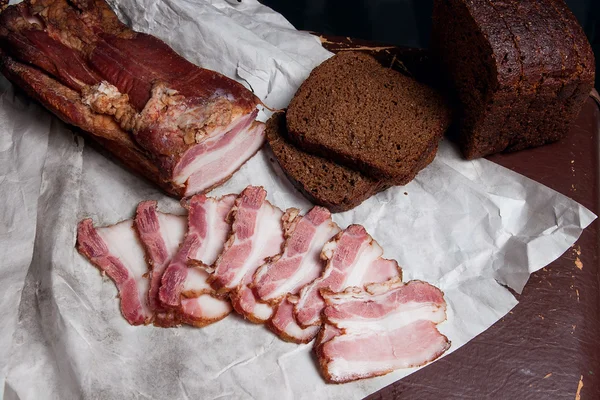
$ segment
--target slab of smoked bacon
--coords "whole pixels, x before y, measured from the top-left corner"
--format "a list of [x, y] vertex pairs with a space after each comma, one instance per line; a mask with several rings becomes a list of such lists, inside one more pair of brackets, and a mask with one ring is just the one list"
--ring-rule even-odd
[[121, 160], [124, 164], [158, 184], [169, 193], [179, 196], [186, 196], [209, 190], [225, 181], [260, 148], [264, 139], [262, 123], [255, 121], [260, 101], [242, 85], [216, 72], [200, 68], [181, 57], [163, 42], [153, 36], [133, 31], [119, 21], [114, 13], [103, 0], [28, 0], [5, 8], [0, 14], [0, 72], [66, 122], [82, 129]]

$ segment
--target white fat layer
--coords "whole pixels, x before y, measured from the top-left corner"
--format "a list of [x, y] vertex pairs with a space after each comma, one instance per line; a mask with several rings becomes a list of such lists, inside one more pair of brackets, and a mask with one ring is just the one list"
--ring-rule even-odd
[[348, 272], [342, 289], [346, 287], [350, 287], [354, 286], [361, 287], [365, 284], [364, 279], [372, 262], [373, 262], [383, 255], [383, 249], [374, 241], [368, 242], [364, 241], [361, 245], [359, 252], [352, 265], [348, 268]]
[[180, 245], [183, 241], [187, 228], [187, 219], [185, 216], [181, 216], [159, 212], [158, 213], [158, 217], [160, 229], [160, 234], [165, 244], [169, 260], [175, 255]]
[[252, 314], [257, 318], [263, 321], [265, 321], [271, 318], [273, 311], [272, 307], [267, 304], [257, 302], [255, 305], [253, 311], [252, 309]]
[[192, 315], [197, 318], [213, 319], [220, 318], [230, 313], [232, 309], [231, 303], [229, 301], [215, 298], [207, 294], [194, 298], [186, 299], [182, 299], [182, 303], [183, 309]]
[[[344, 267], [346, 269], [345, 280], [340, 290], [354, 286], [362, 288], [365, 284], [364, 279], [372, 262], [378, 259], [383, 253], [383, 249], [374, 241], [363, 241], [354, 261], [350, 266]], [[336, 266], [334, 266], [332, 260], [339, 244], [339, 240], [331, 240], [323, 246], [322, 253], [329, 260], [326, 268], [322, 276], [311, 283], [303, 287], [300, 293], [300, 298], [296, 307], [299, 310], [305, 307], [306, 303], [314, 294], [315, 288], [323, 281], [327, 280]], [[314, 324], [315, 320], [310, 321]]]
[[187, 292], [208, 290], [212, 291], [211, 286], [207, 283], [207, 279], [209, 275], [206, 271], [201, 268], [196, 267], [192, 267], [187, 269], [187, 275], [185, 280], [183, 284], [183, 292]]
[[209, 265], [206, 261], [207, 258], [206, 253], [210, 246], [210, 242], [213, 231], [213, 215], [216, 211], [216, 203], [215, 199], [211, 198], [207, 198], [202, 207], [204, 210], [206, 222], [206, 236], [200, 239], [201, 242], [197, 249], [195, 254], [188, 254], [188, 259], [199, 261], [205, 264]]
[[[365, 291], [363, 288], [355, 287], [346, 288], [343, 292], [335, 293], [328, 293], [323, 296], [327, 299], [327, 303], [331, 305], [343, 304], [353, 301], [369, 301], [376, 302], [385, 301], [384, 299], [391, 293], [399, 288], [405, 287], [406, 283], [402, 282], [398, 276], [374, 287], [375, 284], [368, 284]], [[375, 292], [370, 291], [374, 288]]]
[[245, 163], [263, 144], [262, 125], [258, 125], [252, 129], [248, 128], [244, 131], [240, 132], [228, 145], [206, 154], [197, 157], [190, 165], [194, 168], [185, 178], [182, 183], [187, 181], [190, 176], [196, 180], [195, 175], [200, 174], [201, 177], [204, 171], [209, 170], [213, 171], [218, 170], [218, 174], [214, 173], [204, 177], [200, 185], [194, 186], [188, 183], [185, 194], [190, 195], [204, 190], [211, 187], [231, 175]]
[[[272, 293], [266, 299], [274, 299], [289, 293], [295, 294], [301, 287], [309, 283], [320, 276], [324, 268], [324, 264], [320, 257], [323, 246], [336, 234], [340, 231], [339, 227], [328, 220], [316, 228], [307, 253], [300, 255], [302, 258], [301, 264], [294, 274], [286, 279], [279, 282], [280, 286]], [[286, 256], [284, 254], [282, 259]]]
[[[326, 267], [322, 275], [311, 283], [305, 286], [301, 289], [298, 301], [296, 304], [296, 309], [300, 310], [305, 307], [306, 302], [314, 295], [315, 288], [322, 282], [329, 278], [330, 275], [333, 270], [331, 263], [331, 261], [327, 261]], [[338, 240], [331, 240], [324, 245], [322, 250], [322, 254], [326, 257], [327, 260], [331, 260], [337, 248], [338, 244]], [[315, 322], [314, 320], [310, 322]]]
[[296, 322], [294, 318], [292, 318], [290, 323], [286, 326], [284, 330], [286, 334], [299, 340], [303, 340], [305, 338], [311, 338], [315, 336], [318, 332], [321, 326], [311, 326], [305, 329], [301, 328]]
[[[199, 145], [204, 145], [219, 140], [228, 132], [235, 128], [239, 123], [243, 123], [243, 120], [249, 116], [247, 115], [241, 115], [236, 118], [234, 118], [230, 124], [222, 128], [220, 127], [209, 134], [209, 139], [200, 143]], [[178, 175], [174, 177], [174, 181], [179, 184], [183, 184], [192, 174], [198, 171], [198, 167], [204, 164], [202, 161], [205, 157], [198, 157], [191, 163], [186, 166]], [[237, 140], [240, 136], [244, 138], [244, 129], [236, 137]], [[245, 129], [248, 130], [252, 125]]]
[[[263, 264], [266, 257], [277, 255], [281, 250], [281, 245], [284, 239], [281, 223], [283, 212], [278, 208], [271, 205], [265, 200], [257, 214], [254, 235], [250, 238], [244, 240], [252, 240], [252, 249], [241, 268], [239, 268], [234, 278], [229, 287], [237, 287], [242, 281], [247, 274], [253, 274]], [[233, 245], [239, 244], [236, 237], [236, 243]]]
[[[336, 358], [327, 363], [328, 371], [334, 380], [342, 380], [352, 376], [368, 377], [380, 373], [385, 373], [391, 370], [420, 366], [432, 359], [432, 354], [440, 354], [446, 347], [446, 342], [440, 339], [436, 344], [422, 350], [422, 351], [401, 357], [397, 357], [394, 353], [395, 357], [389, 360], [376, 360], [378, 359], [350, 361], [343, 358]], [[344, 340], [345, 335], [337, 337], [331, 340]], [[351, 337], [346, 340], [352, 340]]]
[[391, 332], [420, 320], [428, 320], [437, 324], [443, 322], [446, 317], [444, 308], [432, 303], [423, 303], [411, 302], [399, 306], [392, 312], [379, 319], [356, 317], [350, 320], [342, 320], [330, 319], [330, 322], [334, 324], [339, 328], [347, 329], [346, 331], [358, 334], [376, 331], [386, 331]]
[[144, 275], [148, 273], [148, 266], [146, 262], [144, 249], [138, 238], [134, 230], [132, 220], [126, 220], [108, 227], [97, 228], [98, 234], [105, 243], [108, 248], [111, 255], [119, 259], [135, 280], [138, 288], [138, 295], [144, 314], [148, 316], [152, 314], [148, 306], [148, 302], [147, 295], [149, 287], [149, 280]]

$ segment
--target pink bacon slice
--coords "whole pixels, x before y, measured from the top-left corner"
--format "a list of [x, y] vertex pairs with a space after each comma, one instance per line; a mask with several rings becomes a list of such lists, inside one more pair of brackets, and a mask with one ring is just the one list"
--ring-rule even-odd
[[152, 320], [153, 314], [148, 301], [149, 282], [146, 276], [148, 269], [144, 254], [144, 250], [133, 227], [133, 220], [126, 220], [111, 226], [99, 228], [94, 227], [91, 219], [85, 219], [79, 223], [77, 233], [77, 250], [102, 272], [107, 274], [114, 282], [119, 293], [121, 311], [125, 319], [132, 325], [149, 324]]
[[368, 285], [365, 291], [353, 287], [341, 293], [322, 292], [327, 305], [324, 311], [325, 325], [315, 348], [323, 374], [328, 382], [340, 383], [387, 374], [395, 369], [421, 366], [436, 359], [450, 347], [448, 339], [438, 331], [436, 325], [446, 320], [446, 304], [441, 291], [430, 284], [420, 281], [412, 281], [405, 284], [398, 280], [379, 284]]
[[231, 211], [232, 229], [223, 251], [216, 261], [213, 273], [209, 279], [210, 284], [221, 293], [229, 293], [234, 309], [246, 318], [255, 323], [264, 323], [272, 316], [272, 307], [267, 304], [258, 302], [252, 290], [249, 286], [252, 282], [255, 271], [270, 258], [280, 253], [284, 238], [282, 224], [283, 211], [271, 205], [266, 199], [266, 191], [261, 187], [248, 186], [237, 198]]
[[332, 221], [330, 212], [325, 207], [313, 207], [305, 216], [298, 216], [297, 210], [291, 209], [286, 212], [289, 216], [284, 217], [286, 239], [283, 253], [275, 257], [259, 268], [255, 274], [253, 288], [259, 300], [276, 306], [274, 315], [268, 322], [269, 328], [284, 340], [299, 343], [309, 342], [317, 333], [318, 327], [301, 328], [296, 322], [293, 313], [293, 305], [287, 298], [291, 295], [297, 295], [301, 288], [320, 276], [324, 268], [324, 263], [320, 257], [323, 246], [340, 231], [339, 227]]
[[367, 284], [384, 282], [393, 278], [401, 278], [401, 270], [396, 261], [382, 258], [383, 250], [379, 245], [366, 231], [361, 225], [351, 225], [323, 247], [322, 257], [328, 262], [322, 275], [311, 283], [302, 288], [299, 298], [294, 308], [294, 314], [299, 325], [304, 328], [321, 324], [321, 311], [326, 305], [319, 291], [326, 289], [336, 292], [352, 286], [363, 287]]
[[232, 309], [230, 302], [220, 298], [207, 282], [210, 273], [205, 270], [212, 265], [222, 250], [230, 230], [230, 226], [226, 219], [236, 197], [235, 195], [228, 195], [218, 199], [207, 197], [203, 195], [194, 195], [185, 206], [188, 210], [188, 230], [182, 244], [170, 262], [163, 275], [159, 295], [160, 302], [166, 307], [179, 310], [180, 318], [186, 323], [197, 326], [203, 326], [221, 319], [230, 313]]
[[149, 273], [150, 285], [148, 295], [149, 306], [154, 314], [154, 324], [163, 327], [176, 326], [178, 322], [172, 312], [161, 305], [158, 298], [158, 293], [162, 276], [170, 260], [177, 250], [184, 236], [186, 229], [185, 217], [176, 215], [159, 212], [155, 201], [144, 201], [138, 205], [134, 222], [134, 226], [146, 253], [150, 269]]

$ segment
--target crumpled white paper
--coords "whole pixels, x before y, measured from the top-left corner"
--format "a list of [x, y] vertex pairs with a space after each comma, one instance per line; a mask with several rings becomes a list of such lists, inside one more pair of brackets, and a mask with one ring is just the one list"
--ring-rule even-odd
[[[0, 362], [4, 399], [77, 398], [104, 399], [138, 398], [167, 399], [193, 398], [268, 399], [361, 398], [414, 371], [404, 369], [382, 377], [341, 385], [328, 385], [322, 380], [309, 346], [284, 343], [262, 326], [247, 323], [235, 315], [204, 329], [185, 327], [174, 329], [129, 326], [119, 312], [115, 286], [74, 250], [77, 221], [90, 216], [101, 226], [132, 217], [137, 202], [155, 198], [163, 211], [178, 210], [177, 202], [92, 149], [63, 125], [21, 94], [16, 94], [3, 77], [0, 84], [0, 191], [3, 203], [0, 213], [0, 341]], [[397, 259], [404, 269], [406, 279], [423, 279], [441, 287], [448, 303], [448, 320], [438, 327], [452, 342], [452, 352], [503, 317], [518, 302], [502, 284], [520, 292], [531, 273], [556, 259], [571, 246], [596, 215], [574, 201], [538, 183], [485, 160], [464, 161], [452, 145], [443, 141], [435, 161], [406, 186], [392, 188], [370, 199], [357, 208], [334, 217], [343, 228], [352, 222], [363, 224], [385, 250], [385, 257]], [[225, 1], [125, 0], [110, 2], [122, 18], [136, 29], [158, 35], [191, 61], [243, 81], [272, 107], [284, 107], [311, 69], [329, 56], [313, 36], [295, 31], [283, 17], [252, 0], [234, 6]], [[216, 195], [240, 191], [249, 184], [265, 186], [270, 201], [282, 208], [293, 206], [307, 210], [311, 205], [291, 186], [266, 149], [261, 151], [224, 185], [212, 193]]]

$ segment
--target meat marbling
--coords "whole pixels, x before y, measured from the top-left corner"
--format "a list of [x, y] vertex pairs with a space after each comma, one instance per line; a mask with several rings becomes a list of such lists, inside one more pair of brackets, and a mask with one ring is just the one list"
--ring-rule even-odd
[[149, 268], [148, 274], [150, 282], [148, 293], [148, 300], [149, 306], [154, 315], [154, 324], [165, 327], [177, 325], [177, 321], [173, 312], [162, 307], [158, 298], [158, 292], [162, 276], [168, 263], [178, 248], [183, 238], [186, 228], [185, 217], [176, 215], [159, 212], [155, 201], [144, 201], [137, 206], [134, 222], [134, 227], [144, 248]]
[[279, 254], [284, 240], [282, 224], [283, 211], [269, 203], [266, 199], [266, 191], [261, 187], [247, 186], [236, 199], [230, 214], [232, 225], [231, 232], [223, 250], [216, 261], [213, 274], [209, 278], [209, 283], [220, 293], [229, 293], [234, 309], [246, 318], [255, 323], [263, 323], [271, 317], [273, 311], [270, 305], [258, 302], [253, 291], [249, 286], [252, 282], [255, 271], [272, 257]]
[[320, 257], [323, 246], [340, 231], [339, 227], [332, 221], [330, 212], [325, 208], [316, 206], [303, 216], [299, 216], [297, 209], [291, 209], [286, 212], [284, 231], [286, 239], [283, 252], [272, 259], [258, 269], [254, 277], [253, 289], [260, 301], [268, 303], [275, 307], [275, 313], [268, 323], [269, 328], [284, 340], [299, 343], [305, 343], [311, 340], [317, 333], [318, 327], [301, 328], [296, 322], [293, 313], [293, 303], [288, 299], [297, 295], [300, 289], [320, 276], [324, 268], [324, 263]]
[[202, 326], [220, 319], [229, 314], [232, 310], [230, 302], [218, 296], [208, 283], [209, 273], [206, 269], [212, 266], [218, 255], [222, 250], [230, 230], [230, 226], [226, 219], [236, 197], [235, 195], [224, 196], [219, 199], [199, 195], [195, 195], [184, 204], [188, 211], [188, 230], [182, 243], [177, 252], [172, 258], [162, 277], [161, 287], [158, 294], [161, 302], [165, 307], [179, 310], [180, 315], [184, 322], [198, 326]]
[[325, 303], [319, 291], [323, 290], [340, 291], [353, 286], [362, 287], [370, 283], [381, 283], [393, 278], [401, 278], [401, 270], [396, 261], [382, 258], [383, 250], [380, 246], [366, 231], [361, 225], [351, 225], [324, 246], [321, 255], [327, 262], [326, 267], [321, 276], [301, 289], [299, 298], [294, 307], [294, 314], [299, 325], [304, 328], [321, 324], [321, 312]]

